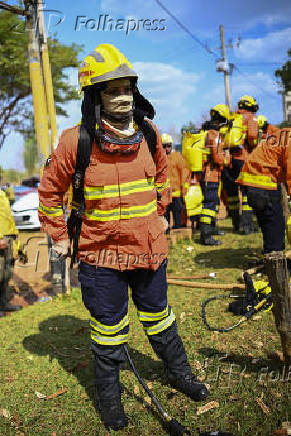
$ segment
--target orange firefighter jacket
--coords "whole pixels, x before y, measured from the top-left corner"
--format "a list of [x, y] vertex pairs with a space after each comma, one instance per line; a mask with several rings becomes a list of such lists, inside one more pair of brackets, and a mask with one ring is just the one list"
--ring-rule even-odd
[[286, 183], [289, 196], [291, 192], [291, 129], [282, 129], [278, 134], [269, 136], [265, 139], [261, 140], [259, 144], [248, 156], [237, 180], [237, 183], [247, 186], [269, 190], [276, 190], [279, 183]]
[[[165, 152], [162, 147], [160, 137], [157, 131], [157, 149], [154, 162], [145, 139], [143, 139], [137, 152], [132, 154], [113, 154], [102, 152], [97, 145], [93, 143], [89, 166], [86, 171], [84, 184], [85, 204], [78, 256], [80, 260], [99, 266], [121, 270], [141, 268], [156, 270], [167, 255], [167, 243], [159, 215], [162, 216], [171, 199], [170, 189], [167, 185], [167, 166]], [[57, 148], [52, 155], [50, 164], [44, 169], [42, 178], [39, 188], [39, 217], [42, 227], [52, 238], [54, 242], [69, 238], [63, 211], [63, 197], [72, 181], [75, 170], [78, 138], [78, 126], [63, 131]]]
[[215, 182], [219, 183], [221, 179], [221, 174], [223, 167], [229, 165], [230, 161], [230, 155], [224, 152], [223, 145], [223, 138], [219, 131], [213, 130], [209, 130], [206, 136], [205, 145], [205, 149], [203, 150], [204, 158], [203, 180], [205, 183], [210, 182]]
[[171, 187], [172, 191], [172, 197], [180, 197], [184, 194], [186, 194], [186, 191], [189, 186], [189, 179], [191, 173], [187, 166], [184, 158], [180, 152], [174, 151], [167, 156], [168, 173]]
[[232, 159], [245, 160], [248, 154], [252, 150], [257, 146], [258, 136], [258, 125], [256, 116], [254, 113], [244, 109], [239, 109], [236, 113], [243, 115], [243, 124], [246, 131], [246, 134], [244, 142], [242, 145], [244, 147], [240, 151], [232, 153]]
[[280, 129], [277, 127], [271, 124], [268, 124], [267, 128], [265, 132], [263, 132], [261, 139], [265, 139], [269, 136], [272, 135], [276, 134], [274, 135], [280, 134]]

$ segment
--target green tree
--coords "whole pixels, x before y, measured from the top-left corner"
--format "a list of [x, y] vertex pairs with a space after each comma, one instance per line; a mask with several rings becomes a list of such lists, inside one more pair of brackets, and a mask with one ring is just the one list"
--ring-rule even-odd
[[288, 61], [283, 65], [281, 69], [277, 69], [275, 72], [275, 77], [279, 78], [278, 83], [279, 84], [281, 89], [280, 92], [283, 93], [290, 91], [291, 91], [291, 49], [289, 49], [288, 52]]
[[181, 135], [182, 135], [184, 131], [192, 131], [196, 129], [195, 124], [191, 121], [187, 122], [189, 123], [184, 124], [181, 128]]
[[35, 138], [36, 137], [31, 137], [27, 136], [25, 139], [24, 144], [24, 148], [23, 157], [24, 167], [26, 168], [28, 176], [32, 176], [34, 173], [39, 159], [39, 155], [37, 145]]
[[16, 183], [20, 183], [21, 180], [23, 175], [22, 173], [14, 169], [6, 169], [8, 170], [4, 170], [4, 175], [3, 179], [5, 179], [5, 182]]
[[[3, 144], [6, 137], [12, 131], [23, 133], [31, 129], [32, 109], [32, 102], [28, 60], [28, 34], [25, 28], [25, 21], [21, 18], [7, 11], [0, 11], [0, 67], [1, 71], [0, 80], [0, 148]], [[80, 45], [72, 44], [68, 46], [61, 43], [54, 37], [48, 40], [50, 60], [52, 71], [55, 101], [57, 114], [67, 116], [66, 112], [63, 107], [64, 103], [79, 98], [78, 94], [74, 87], [70, 84], [66, 69], [70, 67], [78, 67], [78, 62], [77, 57], [82, 48]]]

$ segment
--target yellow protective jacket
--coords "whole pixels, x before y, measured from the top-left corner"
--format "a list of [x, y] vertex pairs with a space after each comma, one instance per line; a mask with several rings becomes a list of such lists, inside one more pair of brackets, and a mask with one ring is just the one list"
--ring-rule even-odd
[[182, 197], [182, 191], [186, 191], [189, 186], [189, 180], [191, 173], [187, 166], [184, 158], [180, 152], [173, 151], [171, 154], [167, 155], [168, 175], [170, 180], [170, 184], [172, 191], [172, 197]]
[[5, 193], [1, 190], [0, 191], [0, 238], [2, 238], [7, 235], [18, 235], [18, 230], [16, 229], [14, 220], [12, 215], [10, 206], [9, 201]]

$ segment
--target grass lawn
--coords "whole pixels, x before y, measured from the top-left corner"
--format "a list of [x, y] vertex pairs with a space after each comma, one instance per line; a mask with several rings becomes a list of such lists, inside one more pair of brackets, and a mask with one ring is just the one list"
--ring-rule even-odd
[[[214, 402], [211, 409], [200, 414], [199, 409], [204, 403], [196, 403], [167, 385], [161, 362], [155, 357], [139, 324], [134, 307], [130, 303], [131, 331], [129, 345], [132, 357], [144, 378], [170, 414], [187, 427], [193, 435], [198, 435], [199, 431], [220, 430], [229, 431], [237, 435], [252, 435], [271, 436], [283, 421], [291, 420], [290, 391], [291, 371], [281, 363], [268, 357], [269, 353], [280, 350], [280, 341], [270, 312], [262, 313], [254, 319], [229, 333], [217, 333], [206, 330], [201, 320], [201, 303], [206, 297], [229, 292], [227, 291], [194, 289], [169, 286], [169, 302], [173, 307], [178, 323], [178, 327], [194, 371], [209, 384], [211, 394], [205, 403]], [[0, 352], [0, 435], [72, 436], [95, 435], [103, 436], [116, 433], [106, 431], [94, 409], [93, 367], [90, 352], [88, 315], [82, 304], [79, 288], [74, 289], [70, 296], [55, 297], [52, 301], [36, 304], [1, 320], [0, 339], [2, 345]], [[218, 276], [215, 282], [235, 282], [250, 258], [259, 255], [262, 243], [260, 235], [240, 236], [229, 233], [230, 221], [223, 221], [221, 226], [229, 231], [224, 237], [217, 237], [223, 241], [222, 247], [203, 247], [197, 243], [199, 238], [181, 240], [170, 249], [168, 273], [186, 275], [215, 271]], [[121, 371], [121, 380], [125, 388], [123, 398], [126, 412], [130, 418], [129, 427], [115, 434], [126, 435], [147, 436], [168, 434], [157, 414], [148, 406], [147, 401], [132, 372], [127, 366]], [[224, 312], [229, 300], [223, 300], [208, 306], [209, 322], [221, 326], [233, 324], [237, 319]]]

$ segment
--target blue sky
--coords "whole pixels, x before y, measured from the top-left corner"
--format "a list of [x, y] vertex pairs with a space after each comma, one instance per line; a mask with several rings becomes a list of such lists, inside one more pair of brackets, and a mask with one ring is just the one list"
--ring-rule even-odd
[[[59, 11], [45, 13], [49, 34], [56, 33], [59, 40], [67, 45], [73, 42], [84, 44], [84, 51], [80, 56], [80, 60], [100, 43], [113, 43], [123, 52], [132, 63], [139, 76], [139, 86], [142, 93], [154, 104], [156, 111], [155, 121], [161, 131], [178, 132], [183, 124], [191, 120], [199, 126], [203, 117], [209, 113], [210, 107], [218, 103], [224, 103], [224, 88], [223, 73], [216, 73], [215, 64], [220, 55], [219, 25], [224, 24], [226, 44], [232, 39], [233, 47], [227, 49], [229, 61], [237, 66], [231, 78], [232, 105], [234, 109], [240, 95], [249, 94], [256, 96], [260, 106], [259, 112], [267, 116], [270, 122], [277, 123], [282, 122], [282, 104], [273, 72], [287, 60], [287, 49], [291, 47], [291, 0], [247, 0], [243, 2], [236, 0], [210, 0], [206, 2], [201, 0], [160, 0], [194, 35], [194, 40], [172, 20], [155, 0], [87, 0], [87, 2], [46, 0], [46, 9]], [[13, 168], [23, 169], [20, 157], [23, 145], [21, 135], [11, 134], [7, 139], [0, 153], [0, 164], [5, 168]], [[114, 24], [119, 19], [129, 20], [131, 28], [140, 20], [165, 20], [160, 23], [155, 22], [156, 26], [165, 30], [147, 30], [142, 28], [143, 21], [139, 21], [139, 30], [117, 30], [111, 31], [108, 27], [97, 29], [98, 16], [107, 14]], [[79, 121], [80, 115], [80, 102], [71, 102], [67, 104], [68, 118], [58, 117], [58, 126], [59, 132]], [[71, 83], [77, 87], [77, 70], [70, 69], [69, 74]], [[75, 31], [76, 21], [79, 25], [79, 30]], [[148, 22], [146, 27], [155, 27]], [[56, 25], [61, 17], [63, 22]], [[207, 47], [214, 53], [209, 54]], [[202, 42], [202, 48], [196, 39]]]

